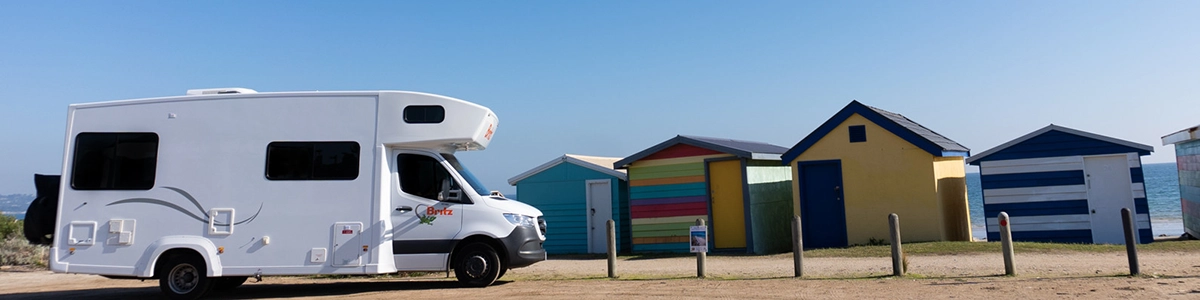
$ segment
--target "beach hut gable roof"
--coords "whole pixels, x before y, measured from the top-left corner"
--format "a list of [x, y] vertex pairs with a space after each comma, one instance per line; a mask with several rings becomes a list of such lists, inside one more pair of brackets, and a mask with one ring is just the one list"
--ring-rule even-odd
[[632, 163], [675, 145], [682, 144], [693, 146], [734, 155], [738, 157], [759, 160], [780, 160], [781, 154], [785, 152], [787, 148], [770, 144], [748, 141], [696, 136], [679, 135], [675, 137], [613, 163], [613, 167], [619, 169], [627, 168]]
[[911, 120], [900, 114], [865, 105], [855, 100], [846, 106], [786, 152], [782, 157], [785, 164], [789, 163], [851, 116], [857, 113], [895, 135], [937, 157], [958, 156], [968, 156], [970, 150], [966, 147]]
[[627, 175], [624, 170], [615, 170], [609, 167], [616, 161], [621, 158], [591, 156], [568, 154], [559, 157], [509, 179], [508, 183], [515, 186], [518, 182], [532, 176], [564, 163], [569, 163], [593, 170], [601, 173], [616, 177], [623, 181], [627, 180]]
[[[1087, 152], [1073, 153], [1076, 155], [1082, 155], [1137, 152], [1140, 155], [1149, 155], [1153, 150], [1152, 146], [1132, 142], [1118, 139], [1051, 124], [1043, 128], [973, 156], [966, 160], [966, 163], [976, 165], [982, 161], [988, 160], [989, 157], [1002, 152], [1007, 149], [1048, 133], [1054, 131], [1089, 139], [1110, 143], [1121, 150], [1113, 152], [1112, 148], [1102, 149], [1095, 147], [1090, 147], [1094, 153]], [[1009, 158], [997, 158], [993, 157], [993, 159], [1011, 159]]]
[[1164, 146], [1167, 145], [1187, 142], [1196, 140], [1200, 139], [1200, 125], [1198, 125], [1172, 133], [1162, 137], [1162, 142]]

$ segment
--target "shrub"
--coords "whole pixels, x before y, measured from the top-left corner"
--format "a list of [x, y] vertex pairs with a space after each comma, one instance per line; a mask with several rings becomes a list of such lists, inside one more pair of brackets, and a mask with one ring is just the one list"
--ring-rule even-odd
[[12, 235], [16, 235], [19, 237], [23, 236], [23, 222], [10, 215], [4, 214], [0, 210], [0, 238], [6, 239]]
[[47, 247], [38, 245], [29, 244], [25, 238], [18, 235], [11, 235], [0, 243], [0, 266], [16, 265], [25, 266], [34, 266], [44, 268], [48, 267]]
[[29, 244], [23, 235], [23, 222], [10, 215], [0, 214], [0, 264], [5, 266], [10, 265], [35, 266], [44, 268], [48, 266], [47, 253], [47, 247]]

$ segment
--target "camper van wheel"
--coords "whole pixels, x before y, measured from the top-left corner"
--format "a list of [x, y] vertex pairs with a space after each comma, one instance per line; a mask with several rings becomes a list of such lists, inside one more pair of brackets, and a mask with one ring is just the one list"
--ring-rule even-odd
[[214, 280], [212, 290], [230, 290], [239, 287], [247, 281], [248, 277], [244, 276], [234, 276], [232, 277], [221, 277], [213, 278]]
[[176, 299], [197, 299], [201, 297], [211, 288], [212, 282], [212, 278], [208, 278], [206, 274], [206, 266], [203, 260], [196, 255], [188, 254], [190, 255], [177, 255], [169, 258], [161, 270], [163, 270], [160, 276], [160, 288], [169, 298]]
[[507, 269], [506, 267], [502, 267], [499, 272], [498, 276], [497, 277], [497, 281], [500, 277], [501, 279], [506, 273]]
[[472, 243], [459, 250], [455, 260], [455, 275], [460, 282], [468, 286], [477, 287], [482, 287], [490, 285], [499, 278], [501, 266], [498, 255], [492, 247], [484, 243]]

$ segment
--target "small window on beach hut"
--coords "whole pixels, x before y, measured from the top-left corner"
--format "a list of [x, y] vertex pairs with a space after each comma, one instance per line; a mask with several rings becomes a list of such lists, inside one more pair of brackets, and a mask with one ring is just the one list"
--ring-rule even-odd
[[866, 142], [865, 125], [855, 125], [848, 127], [849, 131], [849, 140], [851, 143], [862, 142]]

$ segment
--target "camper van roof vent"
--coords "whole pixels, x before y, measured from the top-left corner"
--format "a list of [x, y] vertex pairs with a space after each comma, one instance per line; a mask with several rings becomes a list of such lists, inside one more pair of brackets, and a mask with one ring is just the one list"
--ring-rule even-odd
[[186, 95], [204, 95], [227, 94], [242, 94], [257, 93], [257, 91], [251, 89], [243, 88], [211, 88], [209, 89], [195, 89], [187, 90]]

